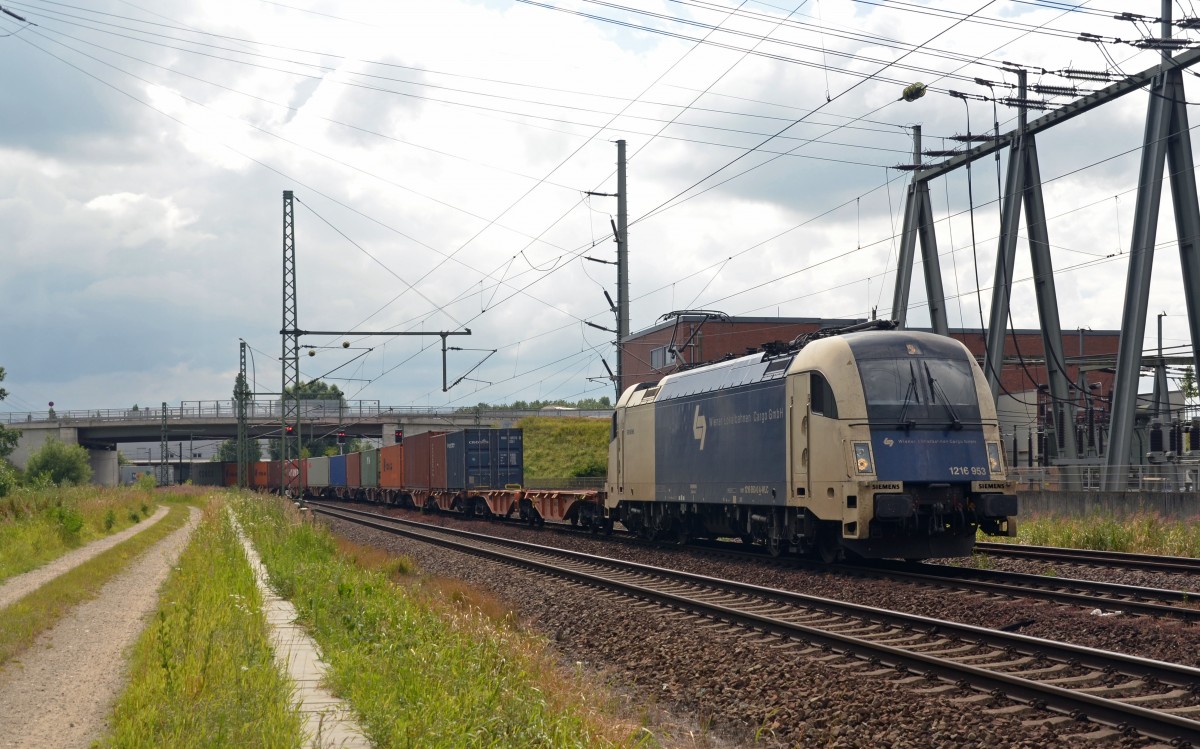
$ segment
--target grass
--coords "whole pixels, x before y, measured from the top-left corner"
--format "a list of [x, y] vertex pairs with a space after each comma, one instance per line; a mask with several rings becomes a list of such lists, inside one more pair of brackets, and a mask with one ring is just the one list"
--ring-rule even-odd
[[291, 703], [292, 684], [274, 664], [260, 595], [240, 543], [231, 526], [224, 501], [217, 499], [207, 504], [203, 521], [163, 587], [158, 613], [138, 641], [132, 654], [130, 683], [113, 710], [110, 734], [99, 746], [136, 749], [158, 747], [298, 747], [302, 740], [302, 717]]
[[95, 597], [100, 588], [110, 579], [122, 571], [138, 556], [173, 531], [183, 526], [188, 516], [188, 507], [176, 503], [165, 518], [149, 528], [49, 582], [0, 611], [0, 620], [5, 624], [0, 629], [0, 666], [29, 646], [37, 635], [51, 626], [75, 605]]
[[635, 729], [604, 727], [610, 720], [596, 712], [597, 699], [576, 679], [558, 670], [541, 641], [519, 631], [509, 610], [499, 602], [460, 583], [413, 575], [411, 562], [335, 540], [324, 529], [304, 520], [288, 503], [254, 501], [237, 504], [240, 519], [254, 541], [278, 593], [291, 600], [330, 668], [326, 679], [332, 690], [352, 704], [369, 739], [378, 747], [576, 747], [632, 745]]
[[[1141, 512], [1122, 519], [1106, 514], [1096, 514], [1085, 517], [1036, 516], [1029, 518], [1020, 518], [1018, 522], [1018, 536], [1010, 542], [1034, 545], [1192, 557], [1200, 557], [1200, 522], [1167, 519], [1155, 513]], [[991, 539], [986, 540], [1007, 541], [1011, 539]]]
[[603, 476], [607, 465], [610, 423], [608, 419], [527, 417], [514, 424], [524, 431], [524, 470], [526, 478], [562, 478], [580, 476]]
[[37, 489], [22, 488], [0, 499], [0, 582], [38, 567], [76, 548], [134, 525], [152, 513], [160, 498], [143, 489], [126, 487], [109, 489], [91, 486]]

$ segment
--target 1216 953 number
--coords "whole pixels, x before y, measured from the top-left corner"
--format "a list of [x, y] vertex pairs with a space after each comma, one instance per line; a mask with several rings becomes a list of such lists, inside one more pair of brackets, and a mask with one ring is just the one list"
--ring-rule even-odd
[[951, 476], [973, 476], [977, 477], [981, 476], [985, 477], [989, 475], [986, 468], [977, 466], [949, 466], [949, 472]]

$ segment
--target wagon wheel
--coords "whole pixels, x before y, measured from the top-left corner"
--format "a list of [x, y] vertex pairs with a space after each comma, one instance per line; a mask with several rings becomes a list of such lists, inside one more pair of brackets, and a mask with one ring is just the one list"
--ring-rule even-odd
[[669, 531], [668, 539], [673, 545], [683, 546], [687, 544], [689, 540], [689, 535], [686, 521], [682, 518], [676, 518], [673, 523]]

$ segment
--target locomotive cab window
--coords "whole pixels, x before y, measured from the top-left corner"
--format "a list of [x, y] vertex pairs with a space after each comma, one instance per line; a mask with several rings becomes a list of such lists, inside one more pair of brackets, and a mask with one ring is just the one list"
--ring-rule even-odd
[[873, 424], [890, 423], [908, 427], [922, 425], [942, 427], [964, 423], [978, 422], [980, 416], [971, 365], [965, 354], [955, 350], [946, 353], [884, 358], [872, 350], [858, 352], [858, 368], [863, 385], [869, 419]]
[[810, 375], [811, 408], [812, 413], [836, 419], [838, 417], [836, 401], [833, 391], [827, 379], [822, 375], [813, 371]]

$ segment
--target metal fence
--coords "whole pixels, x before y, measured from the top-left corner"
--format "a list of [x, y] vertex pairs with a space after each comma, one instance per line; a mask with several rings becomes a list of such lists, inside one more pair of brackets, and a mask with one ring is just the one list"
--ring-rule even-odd
[[[1126, 491], [1145, 493], [1162, 493], [1195, 492], [1200, 486], [1200, 464], [1193, 462], [1170, 462], [1154, 464], [1135, 464], [1116, 468], [1126, 474]], [[1078, 477], [1081, 490], [1087, 492], [1100, 492], [1103, 487], [1106, 468], [1103, 464], [1081, 464], [1045, 467], [1015, 467], [1010, 470], [1010, 477], [1017, 482], [1018, 489], [1025, 491], [1066, 491], [1068, 470]]]
[[[610, 418], [612, 410], [562, 410], [558, 409], [528, 410], [434, 407], [383, 407], [378, 400], [357, 400], [340, 402], [336, 400], [301, 400], [301, 418], [312, 420], [349, 420], [395, 416], [399, 420], [438, 417], [474, 418], [477, 423], [501, 422], [508, 423], [529, 416], [564, 418]], [[135, 408], [16, 412], [0, 412], [0, 423], [97, 422], [143, 421], [161, 419], [164, 411], [161, 407], [133, 407]], [[202, 418], [227, 419], [236, 418], [236, 403], [232, 400], [207, 400], [203, 401], [184, 401], [178, 406], [169, 406], [166, 410], [167, 419]], [[250, 402], [247, 406], [248, 418], [259, 421], [282, 419], [282, 404], [278, 400]]]

